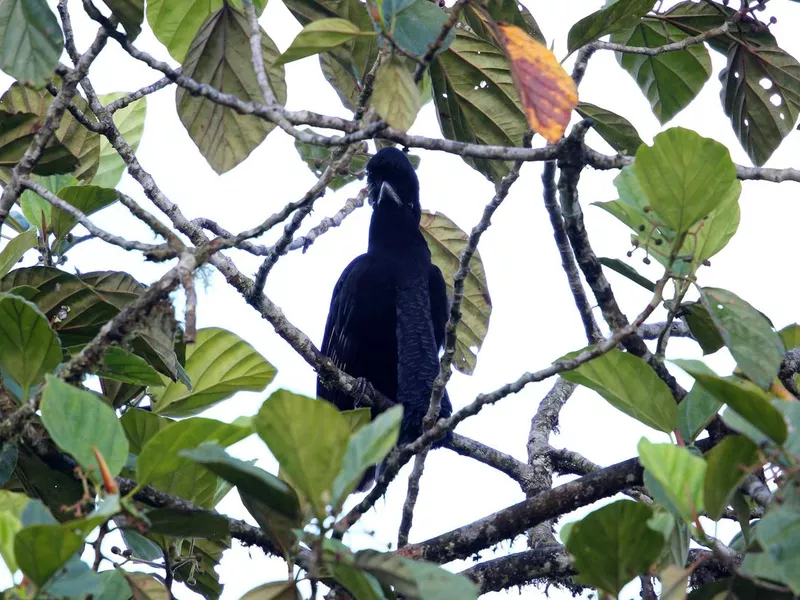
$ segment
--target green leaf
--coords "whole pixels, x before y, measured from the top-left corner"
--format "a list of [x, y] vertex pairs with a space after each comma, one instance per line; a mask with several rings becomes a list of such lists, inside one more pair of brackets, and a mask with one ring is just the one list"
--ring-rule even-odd
[[568, 34], [568, 49], [570, 53], [588, 43], [596, 40], [603, 36], [628, 26], [651, 10], [654, 2], [650, 0], [619, 0], [585, 17], [573, 25]]
[[732, 194], [736, 201], [725, 203], [710, 213], [708, 217], [701, 221], [696, 233], [689, 235], [680, 252], [681, 255], [692, 254], [695, 263], [702, 263], [715, 255], [724, 248], [736, 232], [740, 221], [740, 211], [738, 200], [741, 189], [741, 183], [737, 181]]
[[0, 69], [18, 81], [39, 86], [43, 85], [53, 73], [63, 49], [63, 36], [57, 19], [48, 6], [46, 0], [6, 0], [0, 4]]
[[128, 600], [132, 597], [132, 592], [123, 575], [115, 569], [109, 570], [98, 573], [102, 587], [102, 593], [98, 596], [104, 600]]
[[153, 435], [143, 446], [137, 462], [137, 476], [139, 485], [143, 485], [168, 475], [191, 462], [182, 456], [180, 451], [197, 448], [200, 444], [215, 442], [225, 447], [233, 444], [245, 438], [252, 433], [252, 429], [205, 418], [195, 417], [169, 424]]
[[760, 520], [755, 531], [756, 537], [764, 550], [770, 557], [783, 575], [783, 582], [787, 584], [795, 594], [800, 594], [800, 572], [797, 568], [797, 558], [800, 554], [800, 513], [794, 506], [778, 506], [772, 510]]
[[[124, 108], [115, 111], [113, 115], [113, 121], [122, 136], [131, 147], [134, 152], [137, 150], [142, 137], [147, 109], [147, 97], [142, 97]], [[97, 172], [92, 180], [93, 185], [108, 188], [115, 188], [119, 182], [126, 168], [124, 161], [112, 146], [104, 135], [100, 143], [100, 154]], [[104, 106], [128, 94], [122, 92], [99, 96], [101, 102]]]
[[150, 529], [152, 533], [176, 537], [191, 538], [225, 538], [228, 534], [228, 520], [225, 516], [198, 510], [181, 510], [170, 508], [161, 508], [147, 511], [146, 516], [150, 523]]
[[130, 529], [121, 529], [121, 534], [126, 544], [131, 551], [134, 557], [147, 560], [153, 561], [157, 559], [162, 558], [163, 554], [159, 546], [134, 530]]
[[[66, 202], [88, 216], [116, 202], [119, 194], [113, 189], [102, 188], [93, 185], [63, 187], [57, 195]], [[60, 209], [52, 207], [51, 225], [52, 231], [55, 235], [57, 240], [65, 237], [77, 223], [77, 218]]]
[[[192, 42], [203, 24], [216, 12], [223, 7], [224, 0], [187, 0], [179, 2], [172, 0], [148, 0], [146, 14], [148, 23], [157, 39], [166, 46], [171, 56], [179, 63], [183, 63]], [[266, 4], [266, 0], [254, 0], [257, 16], [262, 13]], [[238, 8], [242, 8], [241, 0], [234, 0], [230, 3]], [[244, 48], [250, 48], [248, 43]]]
[[123, 26], [129, 40], [133, 42], [140, 33], [142, 24], [144, 19], [144, 0], [102, 0], [108, 6], [112, 13]]
[[[408, 53], [418, 56], [423, 56], [438, 37], [447, 19], [447, 13], [436, 5], [426, 0], [383, 0], [382, 5], [384, 22], [398, 45]], [[447, 49], [455, 37], [455, 32], [451, 29], [437, 53]]]
[[783, 447], [787, 453], [793, 456], [800, 456], [800, 403], [792, 401], [789, 402], [776, 399], [772, 401], [773, 406], [779, 410], [784, 416], [789, 425], [789, 431], [787, 439], [783, 445]]
[[656, 135], [653, 146], [641, 145], [637, 152], [634, 166], [635, 174], [650, 205], [657, 215], [677, 234], [686, 231], [729, 198], [732, 188], [737, 187], [736, 168], [726, 147], [712, 139], [704, 138], [692, 131], [681, 128], [673, 128]]
[[786, 351], [791, 350], [800, 346], [800, 325], [795, 323], [787, 326], [780, 330], [778, 334], [782, 342]]
[[367, 408], [352, 409], [354, 410], [341, 411], [341, 415], [346, 419], [349, 428], [352, 435], [371, 422], [371, 410]]
[[[529, 125], [514, 85], [509, 63], [503, 51], [497, 46], [460, 27], [451, 46], [434, 60], [430, 68], [434, 100], [442, 133], [445, 138], [462, 142], [506, 146], [521, 146]], [[511, 163], [503, 161], [465, 158], [465, 162], [496, 183], [509, 172]]]
[[19, 452], [16, 444], [8, 441], [0, 445], [0, 486], [5, 486], [8, 481], [10, 480], [14, 473], [16, 466]]
[[[72, 171], [77, 178], [84, 182], [90, 181], [96, 172], [99, 160], [100, 134], [88, 129], [78, 122], [69, 112], [65, 112], [49, 148], [54, 153], [53, 160], [58, 156], [65, 158], [67, 153], [77, 160], [77, 165], [73, 159], [62, 165], [60, 160], [50, 164], [49, 159], [40, 170], [34, 166], [34, 173], [45, 175]], [[36, 115], [32, 121], [24, 120], [24, 128], [12, 133], [13, 138], [18, 140], [16, 148], [17, 158], [13, 161], [14, 152], [9, 149], [8, 159], [15, 163], [19, 160], [38, 129], [43, 125], [53, 98], [46, 90], [35, 90], [16, 82], [0, 97], [0, 110], [9, 113]], [[96, 122], [96, 118], [90, 113], [87, 102], [77, 94], [72, 101], [90, 121]]]
[[[53, 207], [49, 202], [31, 190], [24, 190], [19, 201], [26, 219], [41, 232], [43, 218], [49, 232], [52, 219]], [[41, 176], [34, 176], [34, 181], [38, 183], [53, 193], [57, 195], [60, 190], [68, 186], [78, 185], [78, 179], [71, 175], [52, 175], [47, 177]]]
[[138, 600], [170, 600], [172, 596], [163, 583], [151, 575], [143, 573], [120, 571], [123, 575], [132, 592], [132, 597]]
[[127, 383], [149, 386], [162, 384], [161, 376], [143, 359], [119, 347], [111, 347], [104, 353], [102, 365], [97, 375], [105, 378]]
[[648, 522], [654, 513], [649, 506], [628, 500], [619, 500], [596, 510], [571, 527], [566, 545], [574, 560], [574, 565], [579, 574], [577, 580], [587, 585], [601, 589], [616, 597], [624, 586], [637, 575], [646, 572], [659, 555], [664, 545], [664, 535], [650, 528]]
[[693, 454], [685, 447], [681, 447], [670, 444], [653, 444], [643, 437], [638, 444], [639, 460], [644, 467], [662, 487], [664, 493], [683, 519], [688, 522], [693, 522], [695, 514], [701, 514], [704, 509], [703, 485], [706, 469], [706, 462], [701, 458]]
[[[39, 115], [29, 112], [12, 110], [0, 104], [0, 180], [7, 184], [10, 177], [10, 171], [20, 160], [32, 141], [35, 134], [41, 126], [41, 120]], [[33, 169], [33, 173], [48, 175], [56, 173], [65, 173], [75, 170], [79, 160], [63, 145], [51, 142], [44, 150], [41, 158]], [[13, 223], [13, 218], [9, 220]]]
[[725, 342], [717, 329], [711, 316], [702, 304], [694, 302], [681, 304], [681, 308], [684, 312], [684, 318], [693, 336], [698, 342], [702, 349], [704, 355], [712, 354], [724, 346]]
[[591, 118], [593, 122], [592, 126], [599, 135], [617, 152], [632, 156], [643, 142], [635, 128], [628, 120], [617, 114], [592, 104], [584, 102], [579, 102], [575, 109], [583, 118]]
[[699, 384], [695, 383], [690, 391], [678, 406], [678, 417], [677, 428], [687, 444], [691, 444], [717, 414], [722, 406], [721, 402]]
[[173, 304], [166, 299], [150, 312], [148, 320], [136, 328], [136, 337], [132, 345], [134, 352], [142, 357], [159, 372], [166, 375], [174, 381], [179, 380], [190, 389], [192, 384], [190, 379], [180, 364], [177, 354], [181, 332], [176, 321]]
[[15, 556], [20, 569], [35, 583], [39, 586], [43, 585], [77, 552], [82, 548], [84, 543], [83, 538], [68, 530], [60, 525], [36, 525], [22, 529], [17, 534], [14, 541]]
[[[519, 27], [541, 44], [546, 45], [546, 41], [541, 30], [533, 16], [525, 6], [513, 0], [487, 0], [480, 5], [496, 22], [502, 22]], [[471, 4], [466, 4], [462, 12], [468, 25], [477, 36], [485, 40], [492, 40], [492, 30]]]
[[256, 430], [298, 489], [314, 507], [316, 516], [321, 517], [326, 514], [326, 505], [331, 504], [333, 483], [340, 470], [350, 437], [350, 432], [347, 422], [333, 405], [325, 401], [308, 398], [285, 390], [277, 390], [263, 404], [254, 420]]
[[[325, 78], [334, 88], [344, 105], [350, 110], [354, 109], [362, 90], [362, 80], [374, 64], [378, 54], [377, 39], [372, 36], [359, 36], [344, 44], [320, 55], [320, 64]], [[284, 4], [303, 27], [317, 20], [332, 18], [341, 18], [352, 22], [363, 32], [372, 31], [374, 28], [365, 4], [357, 0], [285, 0]]]
[[433, 563], [405, 558], [392, 553], [383, 553], [372, 550], [362, 550], [355, 555], [354, 566], [373, 576], [382, 584], [394, 587], [395, 591], [408, 600], [467, 600], [478, 597], [478, 590], [470, 580], [463, 576], [451, 573]]
[[376, 417], [371, 423], [361, 428], [351, 437], [344, 456], [341, 470], [335, 480], [333, 486], [333, 503], [336, 507], [341, 504], [347, 496], [356, 486], [367, 468], [378, 463], [385, 458], [397, 443], [403, 412], [403, 406], [395, 406]]
[[17, 533], [23, 528], [22, 514], [29, 500], [24, 494], [13, 493], [6, 490], [0, 490], [0, 555], [12, 574], [16, 571], [18, 567], [14, 552], [14, 540]]
[[[402, 131], [406, 131], [412, 126], [421, 107], [421, 101], [420, 92], [405, 64], [398, 59], [393, 58], [381, 65], [375, 78], [374, 89], [370, 102], [380, 116], [391, 126]], [[427, 2], [427, 0], [417, 0], [421, 2]]]
[[0, 293], [0, 366], [22, 387], [23, 395], [27, 397], [28, 390], [61, 362], [62, 353], [58, 338], [45, 317], [36, 305], [20, 297], [5, 293]]
[[[72, 473], [62, 473], [49, 467], [44, 461], [31, 451], [20, 446], [16, 472], [22, 487], [29, 496], [41, 499], [41, 502], [32, 501], [28, 504], [28, 508], [36, 502], [40, 505], [44, 503], [50, 511], [44, 510], [52, 519], [55, 514], [61, 522], [73, 519], [73, 514], [64, 510], [64, 506], [73, 506], [81, 500], [84, 492], [81, 482], [75, 479]], [[34, 524], [23, 521], [25, 525]]]
[[137, 455], [141, 453], [141, 450], [144, 446], [154, 435], [175, 421], [155, 414], [148, 410], [133, 408], [123, 414], [120, 420], [129, 442], [130, 452]]
[[741, 298], [729, 291], [717, 288], [703, 287], [701, 291], [701, 300], [742, 372], [757, 385], [765, 389], [769, 388], [776, 377], [784, 355], [783, 342], [764, 316]]
[[240, 391], [263, 391], [275, 377], [276, 369], [249, 344], [233, 333], [219, 328], [205, 328], [198, 330], [195, 344], [187, 345], [184, 369], [194, 384], [191, 391], [181, 382], [163, 382], [162, 386], [167, 383], [166, 387], [152, 388], [149, 392], [153, 399], [153, 410], [160, 414], [183, 417], [197, 414]]
[[106, 301], [119, 309], [123, 308], [136, 299], [147, 289], [129, 274], [117, 271], [98, 271], [96, 272], [84, 273], [80, 275], [80, 280], [88, 287], [102, 296]]
[[301, 600], [302, 596], [294, 581], [280, 581], [263, 584], [250, 590], [241, 597], [241, 600]]
[[[193, 41], [183, 65], [183, 74], [201, 83], [206, 83], [223, 93], [232, 94], [243, 100], [264, 103], [264, 97], [258, 84], [251, 60], [249, 49], [249, 24], [243, 14], [226, 4], [203, 24]], [[208, 163], [219, 175], [228, 171], [243, 161], [266, 137], [276, 125], [253, 115], [242, 115], [233, 110], [179, 88], [176, 95], [177, 110], [182, 123]], [[269, 82], [280, 105], [286, 104], [286, 88], [284, 68], [274, 64], [280, 54], [277, 47], [262, 29], [261, 34], [262, 55]]]
[[632, 242], [645, 249], [665, 267], [670, 267], [676, 275], [691, 276], [708, 259], [721, 250], [737, 231], [740, 215], [738, 200], [742, 186], [737, 180], [721, 198], [719, 206], [689, 230], [681, 247], [676, 253], [677, 260], [672, 265], [671, 256], [678, 237], [676, 232], [668, 227], [658, 214], [652, 211], [647, 198], [632, 167], [625, 167], [613, 181], [620, 195], [620, 200], [602, 203], [594, 203], [613, 215], [634, 231]]
[[195, 449], [182, 451], [181, 455], [201, 464], [207, 469], [234, 485], [242, 491], [256, 498], [272, 509], [295, 522], [300, 518], [299, 505], [297, 496], [292, 488], [280, 479], [261, 469], [243, 461], [230, 457], [220, 446], [206, 443]]
[[41, 411], [43, 423], [57, 446], [74, 457], [86, 472], [98, 473], [98, 465], [92, 448], [96, 448], [103, 457], [112, 476], [118, 475], [128, 456], [128, 443], [123, 429], [112, 408], [93, 394], [65, 383], [48, 374], [42, 396]]
[[[462, 317], [456, 331], [456, 345], [453, 365], [459, 372], [469, 375], [473, 373], [477, 363], [477, 355], [487, 334], [492, 310], [492, 302], [489, 292], [486, 274], [479, 251], [476, 250], [470, 262], [470, 272], [464, 282], [464, 294], [461, 307]], [[468, 235], [444, 214], [423, 211], [420, 228], [431, 253], [431, 261], [441, 270], [449, 297], [453, 296], [453, 280], [459, 266], [460, 258], [468, 243]]]
[[[677, 406], [667, 386], [645, 361], [633, 355], [615, 349], [588, 362], [575, 369], [561, 374], [564, 379], [583, 385], [596, 391], [613, 406], [626, 414], [655, 429], [669, 433], [675, 428], [677, 417]], [[564, 359], [570, 358], [580, 352], [567, 354]]]
[[[655, 283], [640, 274], [631, 266], [617, 259], [602, 257], [598, 258], [600, 264], [613, 270], [651, 292], [655, 292]], [[610, 203], [598, 203], [598, 205], [603, 204], [612, 204]]]
[[735, 133], [751, 160], [758, 166], [763, 165], [792, 130], [800, 112], [800, 62], [777, 46], [751, 47], [732, 45], [729, 50], [727, 67], [720, 72], [722, 87], [720, 95], [725, 113], [730, 119]]
[[364, 35], [357, 25], [345, 19], [337, 18], [330, 18], [312, 22], [305, 26], [301, 32], [297, 35], [290, 46], [275, 62], [275, 66], [277, 66], [316, 54], [338, 46], [360, 35]]
[[82, 561], [78, 555], [74, 555], [67, 561], [62, 570], [47, 584], [46, 589], [48, 595], [58, 598], [84, 598], [90, 595], [97, 597], [103, 590], [103, 584], [97, 573], [91, 569], [90, 565]]
[[[295, 494], [295, 500], [298, 504], [297, 509], [297, 515], [293, 517], [287, 517], [279, 511], [272, 508], [270, 504], [261, 497], [252, 494], [245, 491], [245, 486], [240, 486], [238, 491], [241, 502], [261, 528], [286, 557], [292, 556], [297, 546], [297, 540], [294, 531], [303, 524], [303, 520], [299, 503]], [[282, 480], [275, 478], [281, 483], [285, 484]]]
[[0, 278], [7, 273], [15, 266], [27, 251], [35, 247], [38, 242], [37, 234], [35, 229], [30, 229], [8, 241], [0, 252]]
[[[662, 15], [665, 20], [693, 36], [701, 34], [720, 26], [726, 21], [730, 21], [735, 14], [736, 10], [717, 2], [703, 2], [683, 1], [672, 7]], [[754, 27], [731, 27], [726, 34], [710, 38], [707, 43], [714, 49], [722, 54], [726, 54], [732, 46], [744, 43], [747, 47], [776, 46], [777, 42], [767, 26], [758, 26]]]
[[741, 436], [729, 436], [725, 438], [706, 455], [707, 465], [704, 486], [704, 496], [707, 514], [713, 520], [719, 520], [724, 512], [733, 493], [748, 474], [748, 468], [758, 461], [758, 451], [756, 446], [751, 440]]
[[355, 567], [342, 563], [326, 565], [330, 570], [334, 580], [346, 589], [355, 600], [385, 600], [385, 596], [379, 582], [371, 575]]
[[193, 578], [195, 582], [191, 586], [195, 592], [205, 598], [217, 599], [222, 595], [223, 587], [219, 582], [219, 574], [215, 571], [222, 558], [222, 554], [230, 548], [230, 538], [212, 540], [208, 539], [185, 539], [178, 547], [178, 552], [183, 556], [194, 554], [197, 560], [196, 568], [190, 563], [186, 563], [175, 571], [175, 580], [189, 584]]
[[[709, 53], [703, 44], [692, 44], [684, 50], [669, 52], [651, 56], [628, 53], [616, 53], [617, 61], [635, 80], [650, 103], [653, 113], [662, 125], [666, 123], [692, 102], [708, 80], [712, 71]], [[611, 35], [611, 42], [629, 46], [654, 48], [685, 39], [690, 35], [660, 19], [645, 18]]]
[[[325, 170], [330, 164], [332, 156], [331, 149], [303, 142], [295, 138], [295, 147], [301, 158], [318, 178], [322, 176]], [[368, 161], [372, 155], [367, 152], [365, 145], [355, 153], [348, 167], [347, 171], [336, 175], [329, 181], [328, 186], [331, 190], [337, 190], [347, 184], [364, 177], [366, 173], [365, 169]]]
[[695, 360], [673, 360], [675, 364], [694, 377], [699, 384], [718, 399], [732, 408], [765, 435], [779, 445], [787, 439], [787, 426], [780, 412], [772, 406], [770, 395], [751, 382], [737, 377], [720, 378], [703, 363]]

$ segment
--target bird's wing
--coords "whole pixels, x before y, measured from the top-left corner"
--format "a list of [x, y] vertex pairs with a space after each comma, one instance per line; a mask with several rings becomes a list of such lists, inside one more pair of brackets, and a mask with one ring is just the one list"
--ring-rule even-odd
[[[334, 288], [324, 334], [321, 350], [336, 366], [347, 372], [349, 366], [358, 350], [358, 342], [354, 335], [353, 321], [356, 306], [355, 293], [360, 275], [368, 269], [368, 259], [367, 255], [361, 255], [352, 261], [343, 272]], [[353, 409], [353, 399], [339, 390], [326, 388], [318, 377], [317, 384], [317, 396], [331, 402], [341, 410]]]
[[429, 289], [431, 312], [431, 316], [437, 350], [442, 348], [444, 344], [445, 328], [448, 318], [449, 301], [448, 300], [446, 286], [443, 276], [439, 268], [432, 263], [429, 274]]

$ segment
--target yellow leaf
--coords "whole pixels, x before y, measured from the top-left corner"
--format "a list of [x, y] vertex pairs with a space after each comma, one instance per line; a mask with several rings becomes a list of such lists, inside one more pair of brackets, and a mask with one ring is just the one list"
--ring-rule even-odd
[[510, 62], [512, 76], [531, 129], [553, 144], [562, 138], [572, 112], [578, 101], [577, 89], [573, 80], [560, 65], [552, 52], [543, 45], [533, 39], [519, 27], [501, 23], [497, 27], [498, 37]]

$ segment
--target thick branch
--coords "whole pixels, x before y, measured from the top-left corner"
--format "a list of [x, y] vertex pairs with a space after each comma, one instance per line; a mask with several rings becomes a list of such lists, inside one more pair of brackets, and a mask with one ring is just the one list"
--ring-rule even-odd
[[562, 545], [544, 546], [486, 561], [464, 570], [459, 573], [471, 579], [479, 586], [481, 594], [529, 584], [538, 580], [550, 584], [555, 583], [564, 585], [573, 591], [580, 591], [581, 588], [572, 582], [571, 576], [575, 574], [571, 559]]
[[636, 459], [629, 460], [589, 474], [576, 480], [554, 488], [467, 525], [423, 542], [406, 546], [400, 553], [442, 564], [453, 560], [466, 558], [501, 541], [514, 538], [522, 532], [538, 524], [615, 494], [630, 486], [641, 485], [643, 470]]
[[[523, 488], [528, 499], [551, 488], [552, 484], [553, 465], [550, 456], [551, 446], [549, 441], [550, 435], [557, 427], [560, 410], [571, 396], [578, 385], [559, 378], [554, 386], [542, 400], [532, 420], [527, 444], [529, 472], [527, 480]], [[556, 543], [552, 529], [552, 523], [549, 519], [533, 527], [529, 533], [529, 546], [534, 547], [551, 545]]]

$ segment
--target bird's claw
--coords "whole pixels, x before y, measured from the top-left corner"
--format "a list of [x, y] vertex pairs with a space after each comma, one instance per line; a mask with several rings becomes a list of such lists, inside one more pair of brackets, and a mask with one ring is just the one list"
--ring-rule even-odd
[[362, 377], [358, 377], [355, 384], [352, 395], [354, 399], [354, 407], [359, 408], [361, 407], [364, 397], [367, 396], [371, 386], [370, 382], [366, 379]]

